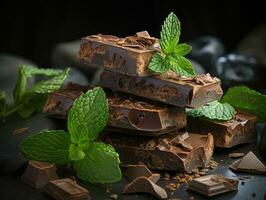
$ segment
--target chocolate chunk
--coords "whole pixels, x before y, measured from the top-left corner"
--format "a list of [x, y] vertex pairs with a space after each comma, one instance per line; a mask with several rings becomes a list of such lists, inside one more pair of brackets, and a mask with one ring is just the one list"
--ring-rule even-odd
[[52, 181], [49, 182], [45, 188], [45, 193], [53, 198], [57, 200], [66, 200], [64, 199], [73, 200], [89, 200], [91, 199], [89, 191], [82, 187], [72, 180], [68, 178], [64, 179], [60, 179]]
[[165, 190], [153, 182], [149, 179], [145, 177], [139, 177], [130, 183], [124, 188], [123, 192], [124, 194], [131, 193], [148, 193], [153, 195], [159, 199], [166, 199], [168, 196]]
[[[108, 91], [107, 95], [109, 106], [109, 119], [108, 126], [115, 127], [121, 129], [127, 129], [132, 131], [130, 132], [134, 134], [147, 135], [158, 135], [182, 128], [186, 126], [186, 116], [184, 108], [173, 107], [164, 105], [149, 101], [144, 101], [137, 98], [131, 96], [127, 97], [121, 94], [115, 93]], [[72, 104], [75, 98], [77, 98], [81, 93], [88, 88], [78, 85], [70, 84], [64, 89], [55, 92], [49, 95], [47, 102], [44, 108], [44, 112], [59, 118], [67, 118], [68, 111]]]
[[135, 165], [141, 163], [146, 165], [150, 169], [172, 171], [185, 171], [191, 173], [193, 169], [200, 167], [205, 168], [209, 161], [212, 155], [214, 145], [213, 138], [211, 134], [205, 135], [190, 133], [188, 138], [183, 140], [194, 148], [190, 150], [175, 142], [180, 139], [178, 136], [182, 133], [176, 132], [167, 134], [155, 137], [153, 139], [144, 136], [140, 137], [131, 135], [120, 135], [112, 133], [106, 133], [102, 135], [104, 141], [112, 145], [116, 150], [119, 153], [121, 162], [123, 166], [131, 165]]
[[212, 120], [210, 121], [205, 119], [189, 117], [188, 120], [188, 130], [200, 133], [206, 134], [211, 133], [214, 138], [214, 142], [216, 147], [224, 148], [228, 148], [244, 143], [253, 142], [256, 138], [256, 127], [257, 117], [253, 115], [245, 113], [238, 111], [234, 119], [226, 121], [216, 121]]
[[153, 174], [147, 167], [146, 165], [128, 165], [125, 174], [125, 176], [131, 180], [133, 180], [139, 177], [144, 177], [149, 178], [152, 182], [157, 183], [160, 178], [160, 174], [156, 173]]
[[235, 191], [238, 190], [238, 180], [232, 179], [219, 175], [207, 175], [209, 176], [205, 176], [198, 178], [195, 179], [189, 183], [188, 188], [189, 189], [204, 195], [207, 196], [212, 196], [227, 192], [231, 191]]
[[234, 162], [229, 166], [230, 168], [230, 169], [241, 172], [255, 173], [262, 174], [266, 174], [266, 167], [257, 157], [252, 151], [249, 151], [244, 157], [239, 160]]
[[54, 164], [52, 164], [41, 162], [33, 161], [29, 161], [28, 165], [24, 173], [21, 178], [22, 181], [33, 187], [38, 189], [42, 188], [51, 180], [59, 179], [58, 178], [56, 171], [56, 168]]
[[220, 85], [220, 80], [209, 75], [197, 75], [192, 78], [187, 78], [179, 77], [170, 73], [159, 76], [141, 77], [137, 77], [121, 74], [106, 70], [104, 70], [101, 75], [99, 85], [116, 91], [123, 92], [146, 98], [156, 101], [164, 103], [181, 107], [190, 107], [194, 108], [203, 105], [208, 102], [219, 99], [222, 96], [223, 92]]
[[136, 36], [131, 36], [124, 38], [120, 38], [113, 36], [103, 35], [101, 34], [89, 36], [82, 38], [82, 40], [78, 57], [81, 62], [90, 66], [101, 67], [118, 72], [138, 76], [142, 76], [149, 75], [152, 73], [147, 69], [153, 54], [160, 50], [156, 46], [159, 46], [158, 40], [147, 35], [143, 33], [137, 33]]
[[242, 157], [246, 154], [238, 152], [237, 152], [233, 153], [229, 153], [231, 154], [227, 155], [231, 158], [237, 158]]

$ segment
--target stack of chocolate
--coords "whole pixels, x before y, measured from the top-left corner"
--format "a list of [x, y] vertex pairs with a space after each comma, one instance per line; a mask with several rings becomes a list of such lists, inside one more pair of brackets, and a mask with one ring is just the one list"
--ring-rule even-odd
[[[200, 131], [199, 128], [195, 130], [205, 134], [200, 134], [188, 132], [180, 132], [179, 130], [187, 126], [187, 122], [185, 108], [196, 108], [212, 101], [220, 99], [223, 93], [220, 84], [220, 80], [207, 74], [197, 75], [192, 78], [187, 78], [178, 76], [174, 73], [168, 72], [162, 75], [154, 74], [147, 68], [154, 54], [160, 51], [158, 39], [150, 37], [148, 33], [145, 31], [125, 38], [119, 38], [115, 36], [97, 34], [83, 38], [78, 56], [80, 61], [87, 65], [87, 70], [90, 66], [103, 68], [98, 85], [105, 89], [109, 103], [110, 109], [110, 117], [109, 122], [102, 139], [106, 142], [112, 144], [119, 154], [122, 165], [126, 166], [132, 164], [143, 164], [147, 165], [149, 169], [192, 172], [193, 169], [206, 166], [212, 156], [214, 144], [213, 136], [210, 133], [214, 130]], [[44, 109], [46, 113], [62, 118], [66, 118], [68, 111], [72, 104], [73, 100], [79, 96], [81, 92], [86, 91], [88, 87], [69, 84], [66, 88], [51, 94]]]

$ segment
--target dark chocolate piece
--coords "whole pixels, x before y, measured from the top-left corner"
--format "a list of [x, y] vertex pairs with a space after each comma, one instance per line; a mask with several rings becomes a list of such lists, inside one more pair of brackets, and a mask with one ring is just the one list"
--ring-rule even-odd
[[244, 143], [248, 143], [254, 141], [256, 138], [256, 127], [257, 117], [253, 115], [241, 112], [238, 112], [233, 120], [225, 121], [213, 121], [215, 120], [210, 121], [205, 119], [189, 117], [188, 120], [188, 130], [191, 131], [205, 134], [210, 133], [214, 136], [214, 142], [216, 147], [224, 148], [228, 148]]
[[101, 75], [99, 85], [116, 91], [123, 92], [146, 98], [156, 101], [164, 103], [181, 107], [190, 107], [195, 108], [203, 105], [214, 100], [220, 99], [223, 93], [220, 84], [220, 80], [209, 75], [197, 75], [192, 78], [185, 78], [176, 76], [171, 73], [167, 73], [163, 75], [159, 76], [141, 77], [137, 77], [121, 74], [106, 70], [104, 70]]
[[[143, 101], [136, 98], [130, 97], [126, 97], [120, 94], [109, 92], [108, 91], [107, 95], [109, 106], [109, 119], [108, 126], [115, 127], [120, 129], [124, 129], [131, 130], [131, 133], [143, 135], [158, 135], [182, 128], [186, 126], [186, 116], [184, 108], [173, 107], [159, 104], [154, 102], [147, 101]], [[68, 111], [72, 104], [74, 99], [78, 97], [84, 89], [81, 85], [79, 88], [76, 84], [75, 88], [72, 84], [63, 89], [50, 94], [46, 104], [43, 111], [56, 117], [67, 118]]]
[[141, 32], [136, 34], [136, 36], [131, 36], [124, 38], [119, 38], [115, 36], [105, 35], [100, 34], [96, 35], [88, 36], [82, 39], [79, 54], [78, 52], [78, 57], [81, 62], [90, 66], [101, 67], [118, 72], [138, 76], [143, 76], [150, 75], [151, 71], [148, 70], [148, 66], [154, 53], [160, 50], [155, 48], [159, 46], [158, 40], [149, 36], [147, 33]]
[[237, 191], [238, 189], [238, 180], [234, 179], [232, 179], [219, 175], [207, 175], [209, 176], [205, 176], [192, 180], [188, 185], [188, 189], [189, 189], [209, 197], [212, 196], [227, 192], [232, 191]]
[[242, 172], [255, 173], [262, 174], [266, 174], [266, 167], [257, 157], [252, 151], [250, 151], [242, 158], [241, 159], [234, 162], [229, 166], [231, 170]]
[[45, 193], [53, 198], [57, 200], [89, 200], [91, 199], [90, 194], [88, 190], [82, 187], [72, 180], [68, 178], [64, 179], [60, 179], [52, 181], [49, 182], [45, 188]]
[[141, 137], [129, 135], [125, 136], [116, 134], [108, 133], [103, 134], [102, 140], [112, 145], [120, 155], [120, 159], [123, 166], [140, 164], [144, 164], [150, 169], [158, 170], [175, 171], [185, 171], [191, 173], [193, 169], [199, 168], [200, 167], [204, 168], [208, 163], [213, 153], [214, 144], [212, 134], [205, 135], [190, 133], [188, 139], [187, 137], [184, 141], [194, 148], [190, 150], [179, 143], [181, 133], [175, 132], [160, 136], [152, 138], [143, 136]]
[[148, 193], [154, 195], [156, 198], [161, 199], [167, 199], [168, 196], [165, 190], [153, 182], [149, 179], [145, 177], [139, 177], [130, 183], [124, 188], [123, 192], [124, 194], [133, 193]]
[[22, 181], [33, 187], [37, 189], [41, 189], [42, 188], [51, 180], [59, 179], [58, 178], [56, 171], [56, 168], [54, 164], [44, 163], [45, 162], [31, 161], [33, 160], [29, 161], [28, 165], [24, 173], [21, 178]]
[[134, 180], [139, 177], [144, 177], [149, 178], [152, 182], [157, 183], [160, 178], [160, 174], [156, 173], [153, 174], [147, 167], [146, 165], [128, 165], [126, 169], [125, 176], [131, 180]]

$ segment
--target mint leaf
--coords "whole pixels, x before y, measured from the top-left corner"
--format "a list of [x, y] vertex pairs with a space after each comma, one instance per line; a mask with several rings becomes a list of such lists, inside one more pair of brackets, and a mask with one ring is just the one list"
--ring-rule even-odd
[[229, 120], [233, 118], [235, 116], [236, 112], [234, 108], [230, 105], [227, 103], [221, 103], [217, 101], [213, 101], [211, 102], [206, 104], [198, 108], [189, 110], [187, 113], [189, 116], [196, 117], [204, 117], [215, 120]]
[[69, 112], [67, 125], [71, 136], [71, 141], [76, 144], [77, 144], [81, 147], [87, 146], [88, 142], [94, 140], [107, 124], [109, 118], [108, 111], [109, 108], [104, 91], [100, 87], [96, 87], [95, 89], [89, 90], [84, 94], [82, 94], [79, 98], [75, 100]]
[[195, 71], [194, 70], [191, 63], [186, 58], [179, 56], [175, 56], [170, 55], [166, 56], [166, 62], [168, 66], [169, 66], [171, 71], [175, 72], [177, 74], [188, 77], [195, 75]]
[[52, 76], [57, 76], [61, 74], [62, 72], [62, 70], [54, 69], [47, 68], [49, 69], [42, 68], [38, 68], [33, 66], [25, 65], [23, 65], [22, 68], [23, 74], [28, 78], [29, 78], [35, 75], [39, 75]]
[[191, 52], [192, 48], [191, 46], [185, 43], [180, 43], [182, 44], [178, 44], [174, 49], [174, 53], [180, 56], [184, 56]]
[[102, 143], [98, 142], [94, 142], [85, 151], [86, 155], [84, 159], [74, 162], [74, 168], [77, 172], [78, 177], [85, 181], [88, 181], [92, 183], [109, 183], [113, 182], [118, 181], [121, 179], [121, 172], [119, 166], [119, 157], [112, 146]]
[[69, 162], [69, 153], [70, 137], [69, 133], [67, 133], [61, 130], [55, 130], [53, 131], [43, 131], [37, 134], [27, 137], [21, 144], [21, 149], [28, 159], [40, 161], [50, 163], [54, 163], [59, 165], [61, 164], [65, 164]]
[[234, 107], [250, 113], [258, 116], [258, 120], [261, 122], [266, 122], [266, 95], [264, 95], [260, 93], [245, 86], [238, 86], [236, 87], [229, 88], [229, 89], [223, 97], [221, 101], [224, 102], [228, 103]]
[[0, 91], [0, 116], [5, 113], [8, 107], [6, 99], [6, 93], [2, 91], [1, 93]]
[[41, 94], [50, 93], [55, 91], [59, 89], [61, 89], [60, 88], [64, 81], [67, 77], [70, 70], [68, 67], [67, 69], [66, 69], [58, 75], [53, 77], [54, 78], [48, 79], [50, 80], [41, 81], [33, 85], [29, 92], [31, 94], [37, 93]]
[[69, 148], [69, 159], [72, 161], [76, 161], [81, 160], [85, 157], [85, 153], [76, 145], [75, 144], [71, 144]]
[[156, 53], [152, 58], [151, 62], [149, 64], [148, 68], [153, 71], [159, 73], [165, 73], [169, 68], [170, 67], [166, 65], [165, 60], [159, 53]]
[[33, 113], [35, 109], [34, 105], [29, 104], [25, 104], [20, 108], [18, 110], [18, 114], [23, 118], [27, 118]]
[[162, 50], [164, 54], [172, 53], [174, 51], [175, 47], [177, 44], [178, 43], [181, 29], [180, 23], [176, 15], [172, 12], [168, 15], [168, 16], [164, 22], [163, 26], [162, 24], [162, 29], [160, 33], [161, 38], [160, 41], [160, 45]]

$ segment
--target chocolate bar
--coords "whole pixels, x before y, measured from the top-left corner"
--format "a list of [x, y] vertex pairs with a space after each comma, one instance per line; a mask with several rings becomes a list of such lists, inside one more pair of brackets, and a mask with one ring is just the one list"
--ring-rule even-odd
[[89, 200], [91, 199], [89, 191], [82, 187], [72, 180], [68, 178], [64, 178], [66, 179], [60, 179], [52, 181], [49, 182], [45, 188], [45, 193], [53, 198], [57, 200]]
[[200, 133], [206, 134], [211, 133], [214, 138], [214, 142], [216, 147], [224, 148], [228, 148], [244, 143], [253, 142], [256, 138], [256, 127], [257, 117], [253, 115], [245, 113], [238, 111], [234, 119], [227, 121], [216, 121], [212, 120], [212, 121], [205, 119], [189, 117], [188, 120], [188, 131], [194, 131]]
[[149, 137], [142, 136], [142, 137], [127, 135], [127, 136], [109, 133], [102, 134], [102, 140], [107, 143], [111, 144], [116, 150], [119, 153], [121, 162], [123, 166], [141, 164], [145, 164], [149, 169], [171, 171], [184, 171], [191, 173], [193, 169], [206, 167], [213, 153], [214, 144], [213, 142], [213, 138], [211, 134], [205, 135], [190, 133], [185, 133], [176, 132], [164, 135], [155, 137], [152, 139]]
[[54, 164], [44, 163], [45, 162], [31, 161], [33, 160], [29, 161], [28, 165], [24, 173], [21, 178], [21, 180], [29, 185], [34, 188], [39, 189], [43, 188], [50, 180], [53, 180], [58, 179], [57, 173], [56, 172], [56, 168]]
[[141, 77], [137, 77], [121, 74], [106, 70], [104, 70], [101, 75], [100, 80], [98, 84], [103, 87], [111, 89], [115, 91], [123, 92], [146, 98], [156, 101], [180, 107], [189, 107], [196, 108], [205, 104], [205, 103], [220, 99], [223, 93], [220, 83], [219, 79], [211, 77], [209, 74], [197, 75], [195, 77], [189, 78], [180, 77], [174, 74], [169, 72], [159, 76]]
[[[115, 94], [111, 92], [107, 92], [109, 107], [109, 120], [108, 125], [120, 129], [126, 129], [130, 132], [134, 134], [147, 135], [158, 135], [182, 128], [186, 126], [186, 116], [184, 108], [172, 107], [164, 105], [159, 104], [154, 102], [144, 101], [131, 97], [126, 97], [120, 94]], [[59, 118], [67, 118], [68, 111], [72, 104], [75, 98], [76, 98], [80, 95], [82, 91], [86, 90], [85, 87], [71, 84], [66, 87], [66, 88], [50, 94], [46, 104], [44, 108], [44, 112]]]
[[93, 35], [82, 38], [80, 49], [78, 56], [79, 59], [82, 63], [97, 67], [103, 67], [110, 70], [131, 75], [138, 76], [142, 76], [149, 75], [152, 73], [148, 70], [148, 66], [153, 55], [158, 50], [159, 44], [158, 40], [154, 38], [149, 36], [148, 32], [139, 32], [135, 36], [131, 36], [124, 38], [119, 38], [115, 36], [98, 34], [99, 35]]

